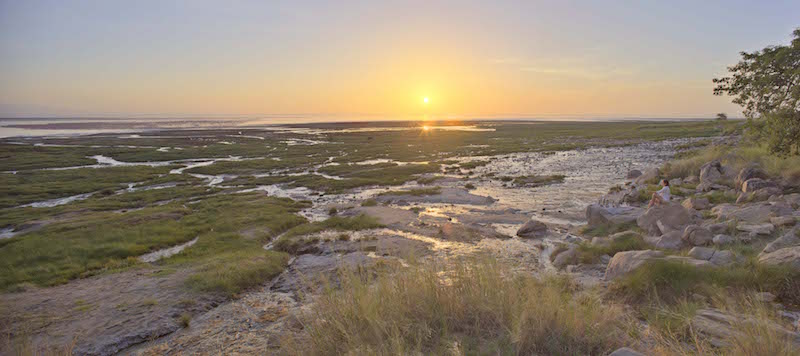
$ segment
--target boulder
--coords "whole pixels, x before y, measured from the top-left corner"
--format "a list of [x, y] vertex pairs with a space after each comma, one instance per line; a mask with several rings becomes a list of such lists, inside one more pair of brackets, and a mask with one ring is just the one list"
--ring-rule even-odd
[[730, 228], [734, 222], [733, 220], [728, 220], [728, 221], [717, 223], [711, 224], [706, 226], [712, 233], [716, 234], [720, 234], [727, 233]]
[[634, 183], [638, 185], [646, 184], [651, 183], [655, 183], [661, 175], [661, 172], [657, 167], [653, 167], [648, 169], [642, 174], [635, 179]]
[[686, 242], [691, 246], [703, 246], [708, 244], [713, 240], [713, 235], [711, 231], [707, 229], [697, 225], [688, 225], [684, 230], [682, 236], [682, 240]]
[[689, 256], [698, 259], [705, 260], [709, 260], [714, 254], [716, 250], [714, 248], [704, 247], [693, 247], [688, 254]]
[[713, 266], [709, 261], [692, 258], [690, 257], [676, 256], [668, 256], [663, 259], [669, 261], [677, 262], [690, 265], [694, 267], [704, 267]]
[[546, 236], [548, 230], [547, 226], [543, 223], [537, 220], [531, 219], [518, 230], [516, 234], [517, 236], [525, 238], [540, 238]]
[[691, 197], [684, 200], [682, 204], [685, 208], [689, 209], [702, 210], [708, 209], [710, 206], [709, 199], [700, 197]]
[[734, 242], [734, 240], [731, 236], [723, 234], [718, 234], [713, 237], [712, 241], [714, 245], [719, 246], [723, 246], [728, 245]]
[[639, 177], [643, 174], [640, 170], [633, 169], [628, 172], [626, 176], [626, 179], [631, 180], [635, 179]]
[[736, 178], [734, 182], [736, 189], [741, 189], [744, 182], [750, 179], [756, 178], [767, 179], [768, 175], [756, 164], [751, 164], [740, 171]]
[[796, 246], [800, 245], [800, 236], [798, 236], [798, 228], [794, 228], [775, 240], [766, 245], [761, 254], [765, 254], [773, 252], [784, 248]]
[[685, 178], [683, 183], [689, 184], [693, 184], [698, 183], [698, 177], [694, 175], [691, 175]]
[[627, 347], [623, 347], [616, 350], [607, 356], [643, 356], [645, 355]]
[[764, 179], [758, 178], [752, 178], [743, 182], [742, 187], [742, 192], [753, 192], [760, 189], [771, 187], [778, 187], [775, 183]]
[[648, 236], [644, 238], [645, 241], [654, 247], [659, 249], [680, 250], [684, 246], [684, 242], [682, 239], [682, 232], [677, 230], [675, 231], [669, 232], [660, 236]]
[[767, 224], [755, 224], [739, 223], [736, 228], [740, 231], [748, 232], [752, 234], [759, 235], [770, 235], [774, 230], [774, 225], [766, 223]]
[[578, 262], [578, 248], [574, 246], [558, 254], [553, 261], [553, 265], [558, 268], [563, 268], [568, 265], [577, 264]]
[[685, 226], [690, 224], [692, 220], [688, 210], [679, 204], [670, 203], [654, 206], [648, 209], [636, 219], [637, 225], [644, 230], [650, 235], [660, 235], [661, 233], [658, 222], [660, 221], [662, 226], [672, 230], [683, 230]]
[[716, 183], [722, 176], [722, 166], [719, 160], [713, 160], [701, 166], [700, 171], [699, 178], [701, 183]]
[[770, 223], [776, 226], [792, 226], [796, 224], [797, 220], [797, 218], [793, 216], [781, 216], [777, 217], [773, 217], [769, 219]]
[[616, 253], [608, 264], [605, 274], [605, 280], [610, 280], [624, 275], [640, 267], [645, 263], [651, 260], [664, 257], [663, 252], [651, 250], [641, 250], [637, 251], [626, 251]]
[[641, 208], [631, 207], [604, 207], [598, 204], [592, 204], [586, 207], [586, 216], [589, 226], [593, 227], [600, 226], [620, 225], [625, 224], [632, 224], [643, 211]]
[[749, 324], [752, 328], [762, 329], [767, 328], [788, 339], [795, 347], [800, 345], [800, 334], [784, 328], [778, 324], [773, 322], [757, 320], [746, 316], [729, 314], [716, 309], [698, 309], [691, 321], [692, 328], [706, 339], [712, 345], [716, 347], [724, 347], [730, 345], [734, 338], [742, 336], [740, 331], [738, 330], [741, 326]]
[[793, 246], [791, 247], [782, 248], [770, 253], [762, 254], [759, 257], [759, 262], [768, 265], [787, 266], [796, 269], [800, 269], [800, 246]]
[[749, 204], [741, 207], [729, 204], [720, 204], [711, 209], [712, 214], [716, 215], [720, 219], [735, 219], [739, 221], [754, 224], [768, 222], [771, 217], [791, 215], [794, 211], [786, 203], [776, 202], [772, 203], [766, 202]]

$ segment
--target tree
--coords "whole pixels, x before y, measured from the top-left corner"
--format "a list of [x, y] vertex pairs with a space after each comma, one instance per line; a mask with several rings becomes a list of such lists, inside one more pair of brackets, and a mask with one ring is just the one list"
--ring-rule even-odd
[[716, 116], [716, 120], [722, 121], [727, 120], [728, 117], [727, 116], [725, 113], [717, 113]]
[[729, 76], [712, 80], [716, 84], [714, 95], [728, 95], [733, 97], [733, 102], [742, 106], [752, 132], [766, 140], [771, 151], [778, 154], [800, 154], [800, 109], [800, 27], [793, 32], [794, 38], [788, 46], [770, 46], [755, 52], [740, 52], [742, 59], [735, 65], [728, 68]]

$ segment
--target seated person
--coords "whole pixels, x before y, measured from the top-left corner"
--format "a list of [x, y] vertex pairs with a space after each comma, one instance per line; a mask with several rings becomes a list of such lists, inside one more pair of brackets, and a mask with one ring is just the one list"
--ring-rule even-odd
[[669, 202], [670, 198], [670, 191], [669, 184], [668, 180], [665, 179], [661, 181], [662, 188], [658, 191], [653, 193], [651, 199], [649, 203], [648, 208], [656, 205], [660, 205]]

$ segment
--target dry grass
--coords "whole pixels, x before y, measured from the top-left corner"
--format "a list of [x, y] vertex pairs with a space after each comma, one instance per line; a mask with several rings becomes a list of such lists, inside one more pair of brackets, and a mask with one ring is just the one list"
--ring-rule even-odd
[[619, 304], [604, 302], [596, 296], [576, 291], [570, 281], [563, 278], [538, 279], [531, 276], [512, 275], [509, 269], [492, 260], [483, 259], [458, 262], [446, 269], [437, 264], [416, 264], [395, 273], [385, 272], [374, 274], [361, 271], [345, 271], [340, 277], [340, 288], [327, 287], [309, 312], [301, 317], [305, 326], [302, 332], [283, 339], [283, 351], [289, 354], [317, 355], [322, 354], [558, 354], [605, 354], [629, 343], [630, 318]]
[[670, 179], [681, 177], [687, 177], [691, 175], [699, 175], [700, 167], [707, 162], [717, 159], [725, 165], [730, 166], [737, 172], [751, 163], [755, 163], [761, 166], [770, 176], [783, 178], [796, 184], [800, 183], [800, 156], [788, 157], [779, 157], [768, 152], [766, 147], [744, 143], [736, 147], [722, 146], [715, 146], [697, 150], [695, 154], [685, 158], [675, 160], [665, 165], [663, 170], [666, 177]]

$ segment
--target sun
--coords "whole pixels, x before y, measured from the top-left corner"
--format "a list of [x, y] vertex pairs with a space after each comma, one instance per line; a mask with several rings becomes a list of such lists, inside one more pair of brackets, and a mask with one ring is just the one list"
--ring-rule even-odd
[[426, 104], [430, 103], [429, 102], [429, 98], [428, 97], [424, 97], [423, 99], [423, 103]]
[[425, 131], [429, 131], [430, 129], [431, 128], [427, 125], [423, 125], [425, 126], [422, 126], [422, 130]]

